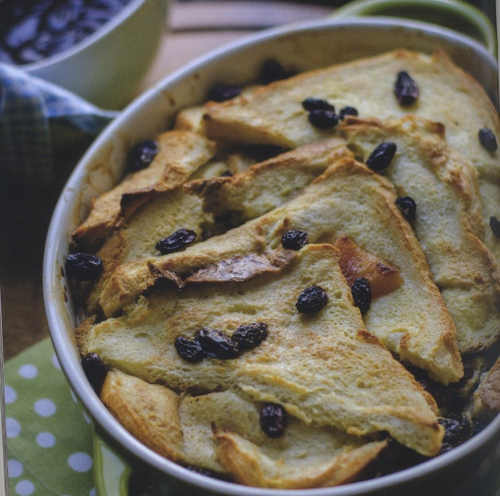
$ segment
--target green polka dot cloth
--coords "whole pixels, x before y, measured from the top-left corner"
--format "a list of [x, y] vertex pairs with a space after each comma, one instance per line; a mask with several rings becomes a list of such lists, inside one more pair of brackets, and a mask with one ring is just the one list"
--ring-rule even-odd
[[5, 369], [6, 428], [8, 452], [8, 476], [10, 496], [30, 496], [96, 496], [92, 473], [93, 464], [92, 455], [91, 422], [69, 387], [50, 342], [48, 338], [7, 362]]

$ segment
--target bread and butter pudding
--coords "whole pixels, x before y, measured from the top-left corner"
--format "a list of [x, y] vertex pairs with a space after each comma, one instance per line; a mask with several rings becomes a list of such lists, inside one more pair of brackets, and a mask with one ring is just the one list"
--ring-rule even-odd
[[174, 129], [132, 147], [128, 156], [129, 174], [112, 190], [96, 198], [88, 218], [73, 232], [74, 252], [67, 256], [66, 270], [87, 316], [75, 330], [84, 369], [101, 400], [128, 430], [151, 449], [178, 463], [247, 485], [277, 488], [307, 488], [332, 486], [397, 470], [447, 451], [472, 436], [499, 409], [498, 366], [492, 368], [500, 335], [500, 277], [497, 269], [500, 250], [500, 169], [497, 147], [500, 125], [498, 114], [481, 87], [440, 52], [431, 56], [407, 51], [396, 51], [294, 76], [274, 63], [265, 63], [275, 71], [266, 84], [244, 88], [219, 83], [209, 92], [209, 103], [180, 111]]

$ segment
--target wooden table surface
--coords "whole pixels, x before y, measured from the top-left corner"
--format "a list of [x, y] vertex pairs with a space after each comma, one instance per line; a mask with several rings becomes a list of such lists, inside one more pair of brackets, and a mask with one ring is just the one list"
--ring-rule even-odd
[[[2, 292], [4, 323], [4, 353], [7, 359], [49, 335], [42, 299], [42, 267], [43, 247], [50, 217], [65, 178], [60, 178], [59, 183], [50, 190], [41, 191], [37, 188], [28, 188], [24, 185], [17, 187], [10, 187], [6, 195], [0, 199], [0, 207], [3, 231], [2, 241], [0, 245], [0, 285]], [[329, 7], [293, 4], [278, 2], [202, 2], [173, 3], [167, 23], [168, 28], [162, 40], [155, 60], [145, 77], [139, 93], [145, 90], [171, 72], [198, 56], [233, 40], [250, 34], [258, 30], [285, 23], [323, 17], [333, 10]], [[73, 157], [74, 164], [78, 157]]]

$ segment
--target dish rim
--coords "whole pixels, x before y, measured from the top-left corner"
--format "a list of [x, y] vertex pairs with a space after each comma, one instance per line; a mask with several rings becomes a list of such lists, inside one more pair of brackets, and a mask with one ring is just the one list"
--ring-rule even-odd
[[72, 214], [75, 201], [87, 174], [87, 169], [93, 158], [133, 114], [172, 86], [218, 60], [238, 51], [284, 35], [309, 31], [321, 31], [339, 26], [348, 27], [373, 26], [383, 28], [392, 27], [420, 31], [463, 44], [482, 55], [496, 67], [496, 61], [486, 49], [476, 41], [447, 29], [420, 22], [378, 17], [354, 19], [328, 19], [297, 23], [268, 30], [234, 41], [197, 58], [165, 78], [135, 100], [105, 129], [84, 154], [71, 174], [60, 195], [52, 216], [45, 244], [43, 268], [43, 290], [45, 307], [51, 338], [62, 368], [71, 386], [87, 410], [108, 435], [125, 449], [153, 467], [184, 482], [221, 494], [249, 496], [351, 496], [366, 494], [378, 490], [396, 487], [401, 484], [423, 478], [467, 457], [500, 433], [500, 414], [486, 428], [465, 443], [445, 454], [408, 469], [375, 479], [334, 487], [300, 490], [257, 488], [219, 480], [199, 474], [165, 458], [144, 445], [125, 429], [104, 405], [92, 389], [82, 371], [80, 364], [70, 358], [75, 351], [75, 346], [65, 330], [66, 323], [62, 313], [65, 308], [60, 289], [55, 282], [61, 276], [57, 250], [51, 250], [64, 239], [67, 247], [68, 232], [61, 228]]

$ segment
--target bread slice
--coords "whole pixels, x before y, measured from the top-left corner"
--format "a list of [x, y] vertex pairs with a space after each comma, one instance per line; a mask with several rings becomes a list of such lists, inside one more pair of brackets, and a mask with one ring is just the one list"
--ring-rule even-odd
[[148, 194], [147, 202], [128, 217], [121, 227], [110, 236], [98, 253], [103, 262], [104, 271], [91, 293], [87, 303], [88, 312], [95, 312], [104, 285], [112, 273], [122, 264], [148, 259], [159, 254], [155, 247], [157, 242], [179, 229], [189, 229], [196, 233], [196, 242], [202, 240], [205, 234], [226, 229], [219, 221], [230, 212], [234, 220], [240, 223], [260, 215], [296, 196], [301, 190], [324, 171], [332, 161], [341, 157], [353, 155], [344, 147], [339, 146], [340, 139], [331, 139], [305, 146], [291, 152], [279, 155], [233, 177], [221, 177], [204, 180], [192, 181], [185, 186], [153, 194]]
[[201, 166], [210, 160], [215, 155], [215, 143], [203, 137], [188, 131], [168, 131], [159, 136], [156, 141], [160, 150], [149, 167], [129, 175], [116, 187], [100, 196], [95, 200], [89, 216], [73, 233], [73, 238], [78, 245], [87, 249], [96, 247], [117, 227], [122, 220], [122, 199], [126, 196], [130, 197], [152, 191], [164, 191], [183, 183]]
[[385, 141], [394, 142], [397, 146], [397, 154], [383, 174], [395, 185], [400, 197], [410, 196], [417, 204], [417, 214], [412, 226], [429, 263], [434, 281], [440, 289], [448, 309], [455, 321], [460, 352], [476, 351], [488, 347], [500, 337], [500, 288], [498, 270], [494, 257], [484, 244], [485, 232], [489, 227], [484, 225], [482, 207], [477, 184], [477, 172], [470, 163], [448, 147], [444, 139], [443, 125], [411, 116], [400, 119], [382, 122], [374, 120], [348, 119], [339, 131], [356, 155], [364, 162], [376, 146]]
[[162, 278], [171, 278], [174, 272], [179, 279], [195, 270], [217, 262], [252, 253], [264, 254], [281, 246], [281, 235], [290, 228], [307, 231], [310, 242], [331, 241], [347, 236], [360, 248], [399, 269], [403, 284], [396, 290], [375, 300], [365, 317], [368, 329], [401, 358], [429, 371], [440, 382], [446, 383], [460, 379], [463, 371], [455, 334], [455, 326], [433, 281], [425, 258], [409, 224], [404, 220], [395, 204], [396, 194], [389, 182], [352, 159], [346, 158], [336, 161], [297, 197], [280, 207], [241, 226], [178, 253], [123, 265], [117, 268], [104, 286], [99, 302], [106, 315], [112, 315]]
[[142, 442], [163, 456], [181, 463], [211, 470], [222, 475], [233, 477], [238, 482], [252, 486], [282, 488], [307, 488], [332, 486], [351, 481], [384, 447], [387, 441], [371, 441], [346, 434], [336, 429], [312, 427], [292, 417], [281, 439], [268, 438], [259, 427], [259, 410], [255, 403], [232, 391], [217, 392], [195, 396], [179, 395], [162, 385], [153, 385], [114, 369], [109, 373], [102, 389], [101, 397], [104, 403], [123, 425]]
[[[205, 118], [208, 137], [242, 143], [266, 143], [292, 148], [332, 135], [333, 131], [322, 131], [312, 126], [307, 119], [308, 114], [300, 104], [307, 97], [325, 98], [339, 110], [346, 105], [357, 107], [361, 118], [384, 119], [413, 114], [441, 123], [446, 127], [446, 138], [450, 146], [470, 162], [479, 171], [479, 187], [484, 206], [484, 218], [486, 226], [492, 215], [500, 219], [500, 168], [499, 151], [489, 152], [481, 146], [478, 137], [479, 130], [485, 127], [490, 128], [500, 140], [500, 120], [495, 108], [480, 84], [454, 64], [444, 52], [438, 51], [431, 56], [404, 50], [398, 50], [381, 55], [304, 73], [292, 78], [261, 87], [226, 102], [207, 104]], [[410, 106], [400, 106], [394, 94], [393, 88], [397, 73], [403, 70], [408, 71], [418, 84], [420, 95], [416, 103]], [[488, 228], [485, 242], [500, 264], [500, 241]]]
[[[195, 390], [209, 392], [232, 389], [242, 392], [255, 401], [279, 403], [293, 416], [311, 425], [335, 427], [358, 436], [385, 431], [402, 443], [424, 454], [435, 455], [439, 449], [443, 432], [435, 416], [436, 405], [433, 400], [412, 377], [373, 336], [366, 331], [359, 310], [353, 306], [351, 292], [340, 270], [338, 251], [329, 244], [311, 245], [305, 247], [278, 272], [261, 275], [245, 282], [208, 283], [189, 285], [180, 292], [175, 287], [159, 288], [125, 309], [123, 316], [108, 319], [91, 327], [87, 335], [86, 351], [97, 354], [108, 364], [152, 383], [160, 382], [177, 391]], [[202, 328], [218, 329], [230, 335], [240, 326], [257, 321], [267, 323], [269, 335], [260, 345], [232, 360], [207, 359], [195, 364], [182, 360], [173, 346], [177, 336], [191, 337]], [[328, 295], [327, 305], [314, 316], [300, 314], [295, 307], [299, 294], [310, 285], [320, 286]]]

